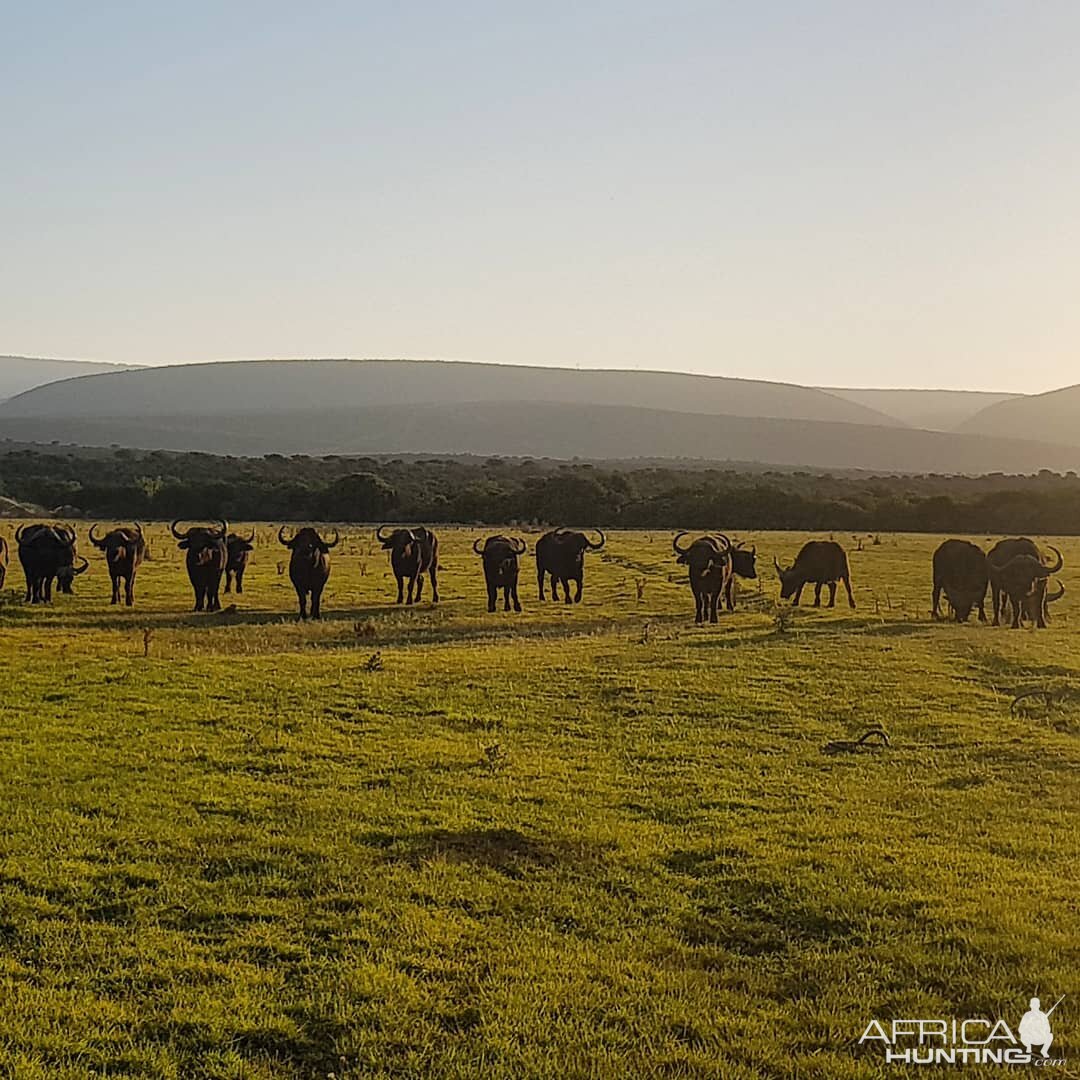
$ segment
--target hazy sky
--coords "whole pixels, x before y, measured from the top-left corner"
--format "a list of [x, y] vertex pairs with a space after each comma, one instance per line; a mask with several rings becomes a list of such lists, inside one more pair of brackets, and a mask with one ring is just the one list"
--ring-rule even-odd
[[263, 356], [445, 357], [505, 362], [685, 370], [822, 384], [1040, 389], [1080, 381], [1080, 63], [1080, 4], [1076, 0], [824, 3], [618, 2], [261, 3], [25, 3], [5, 7], [0, 75], [0, 353], [153, 363]]

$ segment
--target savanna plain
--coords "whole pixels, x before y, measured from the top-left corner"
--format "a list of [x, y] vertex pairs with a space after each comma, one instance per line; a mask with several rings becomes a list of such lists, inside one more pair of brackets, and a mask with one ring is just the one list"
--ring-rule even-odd
[[[847, 544], [858, 608], [778, 610], [772, 555], [790, 562], [805, 535], [755, 534], [761, 579], [742, 583], [736, 612], [697, 628], [684, 568], [675, 565], [668, 533], [611, 533], [604, 551], [588, 555], [582, 604], [539, 603], [531, 555], [522, 559], [522, 613], [487, 612], [474, 529], [440, 529], [442, 603], [396, 608], [386, 560], [366, 528], [343, 526], [320, 623], [299, 623], [275, 528], [262, 524], [243, 596], [223, 596], [224, 612], [195, 616], [180, 553], [164, 525], [152, 525], [134, 610], [111, 607], [104, 561], [79, 533], [92, 568], [48, 608], [24, 606], [14, 558], [0, 611], [0, 1073], [27, 1080], [119, 1076], [264, 1080], [281, 1077], [801, 1077], [828, 1080], [906, 1074], [857, 1040], [871, 1018], [1001, 1016], [1015, 1024], [1033, 994], [1052, 999], [1075, 988], [1080, 855], [1080, 580], [1054, 608], [1050, 629], [1033, 631], [930, 621], [931, 554], [941, 537], [888, 535]], [[877, 725], [888, 730], [889, 747], [829, 748]], [[1064, 551], [1066, 587], [1080, 564], [1080, 540], [1047, 538]], [[1061, 1052], [1074, 1057], [1075, 1007], [1060, 1009]], [[1035, 687], [1054, 691], [1048, 701], [1014, 696]]]

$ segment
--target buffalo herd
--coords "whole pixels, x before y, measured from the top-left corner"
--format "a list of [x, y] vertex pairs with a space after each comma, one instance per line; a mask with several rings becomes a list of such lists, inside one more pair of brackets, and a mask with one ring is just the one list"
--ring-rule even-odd
[[[1050, 604], [1064, 596], [1064, 585], [1049, 589], [1049, 579], [1064, 567], [1061, 552], [1048, 544], [1046, 553], [1028, 537], [999, 540], [988, 552], [968, 540], [948, 539], [933, 554], [932, 616], [940, 620], [942, 593], [956, 622], [966, 622], [974, 609], [986, 621], [985, 601], [989, 591], [994, 625], [1009, 617], [1015, 629], [1028, 622], [1039, 628], [1047, 626]], [[196, 612], [219, 612], [222, 577], [225, 592], [243, 593], [245, 572], [255, 544], [255, 530], [245, 537], [229, 531], [228, 522], [221, 520], [212, 525], [194, 525], [182, 530], [177, 520], [169, 528], [184, 556]], [[689, 533], [681, 531], [671, 541], [676, 563], [686, 566], [695, 605], [695, 622], [717, 623], [720, 604], [730, 613], [735, 607], [735, 578], [757, 579], [756, 550], [717, 532], [684, 542]], [[54, 581], [58, 592], [71, 594], [74, 579], [89, 568], [89, 561], [78, 554], [76, 531], [68, 525], [42, 523], [18, 527], [14, 536], [26, 583], [26, 603], [50, 603]], [[569, 604], [582, 601], [585, 554], [603, 549], [607, 540], [601, 529], [592, 530], [597, 537], [560, 527], [540, 535], [534, 546], [539, 600], [546, 600], [545, 579], [550, 579], [550, 600]], [[439, 542], [433, 531], [421, 525], [413, 528], [379, 526], [374, 536], [387, 554], [397, 585], [397, 603], [409, 605], [422, 601], [425, 575], [430, 581], [430, 602], [438, 603]], [[850, 608], [856, 607], [845, 548], [831, 539], [805, 542], [788, 568], [774, 558], [781, 599], [798, 606], [804, 587], [814, 585], [814, 607], [820, 606], [823, 587], [828, 587], [828, 607], [834, 607], [838, 585], [843, 584]], [[321, 598], [330, 573], [330, 551], [341, 541], [337, 530], [329, 541], [311, 526], [300, 528], [288, 537], [282, 525], [277, 540], [291, 552], [287, 570], [297, 596], [300, 619], [321, 619]], [[103, 554], [111, 583], [111, 603], [134, 605], [137, 570], [148, 556], [142, 526], [137, 522], [100, 533], [96, 524], [89, 529], [88, 541]], [[474, 540], [473, 550], [481, 562], [489, 612], [495, 612], [501, 591], [504, 611], [522, 611], [518, 593], [519, 559], [528, 549], [523, 538], [496, 534]], [[9, 562], [8, 542], [0, 536], [0, 588], [4, 584]]]

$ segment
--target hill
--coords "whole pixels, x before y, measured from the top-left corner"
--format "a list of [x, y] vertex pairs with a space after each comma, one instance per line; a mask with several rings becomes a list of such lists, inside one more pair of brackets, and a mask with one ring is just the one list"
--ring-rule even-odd
[[398, 360], [271, 360], [137, 369], [38, 388], [4, 404], [0, 416], [7, 418], [42, 416], [65, 417], [162, 416], [253, 414], [413, 403], [447, 405], [490, 402], [539, 402], [638, 407], [709, 414], [827, 421], [897, 426], [899, 422], [864, 406], [812, 388], [786, 384], [664, 372], [583, 370], [488, 364]]
[[0, 356], [0, 401], [45, 384], [86, 375], [129, 370], [121, 365], [105, 363], [32, 358], [13, 356]]
[[990, 405], [964, 423], [960, 429], [966, 433], [1023, 437], [1032, 436], [1071, 446], [1080, 446], [1080, 384], [1041, 394], [1021, 397]]
[[880, 412], [912, 427], [938, 431], [952, 431], [984, 409], [999, 402], [1013, 399], [1021, 395], [997, 392], [911, 389], [823, 388], [829, 393]]
[[325, 361], [267, 361], [127, 370], [49, 384], [0, 403], [0, 438], [248, 455], [394, 453], [462, 454], [604, 459], [661, 458], [759, 462], [830, 469], [857, 468], [905, 472], [1022, 472], [1080, 467], [1080, 453], [1034, 441], [916, 430], [867, 406], [814, 388], [749, 380], [651, 372], [579, 370], [418, 361]]
[[940, 473], [1033, 472], [1045, 468], [1061, 471], [1080, 468], [1080, 450], [1015, 440], [867, 425], [715, 415], [615, 406], [554, 403], [489, 402], [451, 405], [413, 404], [344, 409], [294, 409], [281, 412], [142, 417], [46, 417], [7, 419], [0, 409], [0, 438], [24, 441], [58, 441], [83, 445], [120, 445], [145, 449], [190, 450], [253, 456], [268, 454], [465, 454], [613, 460], [642, 458], [756, 462], [821, 469], [863, 468], [887, 472]]

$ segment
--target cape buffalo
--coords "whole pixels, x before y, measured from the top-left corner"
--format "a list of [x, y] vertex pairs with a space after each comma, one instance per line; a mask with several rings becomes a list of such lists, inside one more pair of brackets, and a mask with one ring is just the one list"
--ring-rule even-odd
[[[1005, 606], [1009, 600], [1007, 592], [1003, 587], [1000, 576], [1001, 568], [1012, 559], [1020, 555], [1030, 556], [1040, 562], [1044, 561], [1042, 552], [1034, 541], [1026, 537], [1018, 537], [1000, 540], [990, 550], [987, 555], [989, 575], [993, 606], [993, 625], [999, 625], [1001, 616], [1005, 614]], [[1045, 627], [1047, 614], [1046, 601], [1046, 579], [1039, 579], [1035, 585], [1035, 591], [1038, 602], [1037, 613], [1035, 621], [1039, 628]]]
[[234, 580], [238, 596], [243, 594], [243, 581], [246, 570], [254, 545], [256, 531], [253, 526], [249, 537], [244, 538], [235, 533], [230, 532], [226, 539], [226, 556], [224, 593], [229, 594]]
[[850, 608], [856, 607], [852, 593], [847, 555], [842, 546], [834, 541], [809, 541], [801, 549], [791, 567], [784, 570], [774, 557], [774, 565], [781, 581], [781, 599], [793, 598], [793, 605], [798, 605], [803, 587], [809, 583], [815, 584], [815, 595], [814, 606], [819, 608], [822, 585], [828, 585], [830, 593], [828, 607], [834, 607], [838, 581], [844, 582]]
[[9, 551], [7, 542], [5, 538], [0, 537], [0, 590], [4, 585], [9, 559]]
[[747, 550], [744, 546], [744, 542], [740, 541], [731, 549], [732, 573], [728, 578], [724, 591], [726, 608], [729, 612], [734, 611], [734, 580], [735, 576], [747, 579], [756, 579], [756, 545]]
[[966, 622], [973, 607], [978, 607], [980, 622], [986, 622], [985, 598], [989, 581], [989, 574], [986, 554], [976, 545], [966, 540], [950, 539], [943, 542], [935, 551], [933, 557], [933, 590], [932, 613], [934, 618], [942, 618], [939, 608], [940, 597], [943, 590], [958, 623]]
[[[52, 602], [52, 579], [56, 580], [58, 592], [71, 594], [74, 578], [89, 569], [89, 561], [76, 554], [76, 536], [74, 530], [65, 525], [35, 524], [21, 527], [15, 533], [20, 562], [23, 568], [27, 583], [26, 601], [30, 603]], [[81, 566], [76, 566], [76, 560], [81, 561]]]
[[523, 539], [497, 535], [486, 538], [482, 546], [479, 539], [474, 540], [473, 549], [482, 559], [488, 599], [488, 612], [496, 611], [497, 591], [502, 588], [504, 596], [504, 610], [509, 611], [512, 603], [514, 611], [518, 612], [522, 610], [518, 597], [517, 586], [519, 568], [518, 559], [527, 549], [527, 545]]
[[422, 526], [411, 530], [402, 528], [394, 529], [384, 535], [385, 526], [380, 526], [376, 531], [375, 536], [385, 550], [389, 550], [391, 567], [397, 582], [397, 604], [403, 603], [404, 585], [408, 582], [407, 597], [404, 601], [408, 606], [421, 600], [424, 572], [430, 576], [433, 604], [439, 601], [437, 574], [438, 566], [438, 539], [432, 531]]
[[307, 601], [310, 594], [311, 617], [316, 620], [321, 619], [321, 596], [330, 573], [330, 562], [329, 551], [339, 543], [340, 538], [336, 528], [333, 541], [325, 541], [313, 527], [303, 527], [289, 540], [285, 540], [285, 525], [279, 529], [278, 539], [285, 546], [291, 549], [289, 575], [298, 597], [300, 618], [306, 620], [308, 616]]
[[601, 540], [592, 543], [583, 532], [568, 531], [560, 527], [543, 535], [535, 544], [535, 552], [539, 597], [542, 602], [545, 598], [544, 580], [547, 573], [551, 575], [551, 600], [558, 601], [558, 583], [562, 582], [565, 604], [571, 604], [570, 583], [574, 582], [576, 587], [573, 602], [578, 603], [582, 599], [584, 556], [585, 550], [600, 550], [607, 540], [601, 529], [595, 529]]
[[696, 604], [695, 623], [704, 623], [707, 614], [710, 623], [716, 623], [719, 598], [728, 587], [732, 572], [731, 541], [722, 534], [702, 536], [686, 547], [679, 547], [679, 539], [689, 534], [683, 530], [674, 537], [673, 546], [677, 563], [687, 565], [689, 569], [689, 582]]
[[1057, 560], [1054, 566], [1046, 566], [1041, 559], [1029, 554], [1020, 554], [994, 569], [997, 581], [1012, 607], [1012, 628], [1019, 628], [1024, 614], [1034, 614], [1036, 627], [1046, 627], [1046, 582], [1051, 575], [1060, 571], [1063, 565], [1063, 557], [1057, 549], [1048, 545], [1055, 554]]
[[126, 606], [134, 605], [134, 590], [136, 573], [143, 560], [145, 549], [145, 542], [141, 525], [136, 521], [133, 528], [121, 527], [112, 530], [99, 539], [95, 535], [97, 524], [91, 526], [88, 537], [92, 545], [104, 552], [112, 586], [112, 604], [119, 604], [121, 584], [123, 580]]
[[194, 610], [212, 612], [220, 610], [219, 588], [226, 561], [226, 539], [229, 524], [221, 519], [217, 528], [195, 526], [182, 533], [177, 529], [178, 521], [171, 522], [171, 532], [179, 542], [178, 547], [186, 552], [186, 568], [195, 596]]

